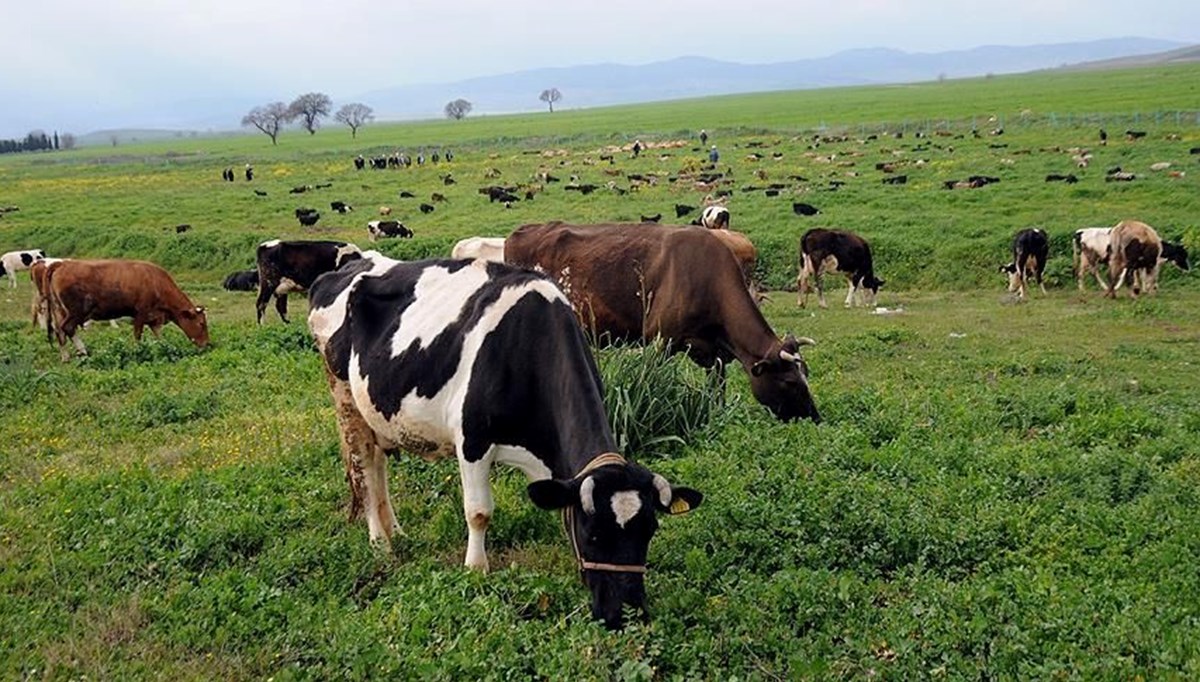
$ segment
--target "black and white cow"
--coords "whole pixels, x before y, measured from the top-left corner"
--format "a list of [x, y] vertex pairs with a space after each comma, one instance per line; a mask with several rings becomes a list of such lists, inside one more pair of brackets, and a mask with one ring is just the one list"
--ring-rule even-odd
[[10, 288], [16, 288], [17, 284], [16, 272], [29, 270], [33, 263], [45, 259], [45, 255], [42, 249], [33, 250], [13, 251], [5, 253], [0, 257], [0, 276], [7, 276], [10, 281]]
[[1026, 296], [1026, 280], [1030, 275], [1035, 278], [1043, 294], [1047, 294], [1043, 281], [1043, 274], [1048, 256], [1049, 242], [1046, 233], [1038, 228], [1027, 228], [1021, 230], [1014, 236], [1012, 244], [1013, 261], [999, 268], [1000, 271], [1009, 274], [1009, 292], [1017, 292], [1018, 300], [1024, 300]]
[[394, 237], [401, 238], [412, 238], [414, 234], [411, 230], [398, 221], [392, 220], [374, 220], [367, 223], [370, 241], [375, 242], [379, 237], [388, 238]]
[[274, 295], [277, 310], [283, 322], [287, 323], [287, 295], [291, 292], [305, 292], [320, 275], [338, 268], [348, 261], [361, 258], [361, 250], [355, 244], [332, 241], [290, 241], [270, 240], [259, 245], [256, 256], [258, 276], [257, 320], [260, 325], [269, 299]]
[[342, 214], [353, 211], [353, 207], [346, 203], [342, 201], [332, 201], [330, 204], [332, 210]]
[[223, 282], [223, 288], [232, 291], [254, 291], [258, 286], [258, 270], [254, 270], [238, 271], [230, 274]]
[[691, 489], [671, 486], [665, 478], [614, 453], [617, 448], [605, 414], [600, 377], [587, 342], [568, 300], [554, 282], [535, 272], [484, 260], [395, 261], [369, 251], [363, 259], [320, 278], [312, 287], [309, 324], [323, 357], [336, 409], [347, 479], [352, 493], [351, 513], [365, 513], [372, 542], [387, 543], [398, 524], [388, 495], [385, 452], [399, 448], [428, 459], [455, 455], [459, 464], [468, 537], [465, 565], [480, 571], [489, 569], [484, 540], [495, 508], [489, 478], [493, 463], [503, 463], [523, 471], [531, 480], [527, 494], [541, 509], [562, 510], [582, 576], [592, 593], [592, 614], [612, 629], [623, 626], [622, 606], [644, 607], [646, 558], [659, 513], [682, 513], [700, 505], [703, 495]]
[[711, 205], [704, 208], [699, 219], [695, 224], [710, 229], [729, 229], [730, 225], [730, 213], [726, 207], [715, 205]]
[[803, 307], [811, 290], [809, 279], [814, 280], [818, 294], [820, 307], [827, 308], [822, 280], [825, 272], [833, 270], [844, 273], [848, 280], [849, 288], [844, 305], [848, 307], [854, 304], [856, 292], [866, 306], [873, 306], [879, 289], [886, 283], [875, 277], [869, 244], [859, 236], [849, 231], [815, 228], [806, 232], [801, 239], [800, 248], [801, 265], [798, 280], [798, 304]]

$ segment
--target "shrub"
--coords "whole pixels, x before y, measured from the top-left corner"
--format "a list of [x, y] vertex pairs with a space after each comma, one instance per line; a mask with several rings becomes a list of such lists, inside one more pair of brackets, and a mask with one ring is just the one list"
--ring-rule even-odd
[[604, 400], [618, 448], [625, 453], [665, 452], [675, 446], [689, 443], [707, 429], [722, 424], [736, 401], [724, 397], [723, 381], [717, 373], [703, 371], [682, 355], [672, 353], [667, 343], [659, 340], [642, 347], [613, 347], [600, 350], [597, 354], [600, 370], [604, 380]]

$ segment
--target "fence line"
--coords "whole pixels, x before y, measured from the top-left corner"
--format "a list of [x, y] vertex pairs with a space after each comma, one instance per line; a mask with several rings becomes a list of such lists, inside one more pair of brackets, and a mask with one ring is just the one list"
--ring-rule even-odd
[[1077, 113], [1073, 112], [1025, 113], [1013, 115], [975, 116], [963, 118], [934, 118], [841, 125], [830, 125], [822, 122], [813, 129], [820, 133], [847, 133], [855, 129], [861, 135], [899, 132], [904, 134], [925, 133], [930, 134], [940, 131], [968, 132], [975, 131], [986, 134], [995, 130], [1043, 127], [1061, 127], [1076, 128], [1087, 127], [1106, 128], [1115, 138], [1123, 135], [1126, 127], [1151, 126], [1160, 128], [1166, 126], [1177, 128], [1200, 127], [1200, 110], [1155, 110], [1146, 112], [1138, 111], [1126, 113]]

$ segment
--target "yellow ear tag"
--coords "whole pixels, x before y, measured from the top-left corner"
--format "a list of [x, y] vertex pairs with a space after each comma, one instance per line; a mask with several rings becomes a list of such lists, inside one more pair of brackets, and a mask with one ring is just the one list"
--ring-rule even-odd
[[687, 501], [681, 498], [677, 498], [671, 502], [669, 509], [671, 514], [680, 514], [688, 512], [691, 508]]

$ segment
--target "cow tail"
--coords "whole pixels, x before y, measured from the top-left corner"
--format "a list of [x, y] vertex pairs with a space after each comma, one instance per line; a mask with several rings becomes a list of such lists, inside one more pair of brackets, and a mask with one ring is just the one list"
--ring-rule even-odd
[[45, 297], [47, 306], [46, 317], [47, 339], [49, 344], [53, 346], [55, 342], [54, 327], [55, 308], [58, 304], [58, 300], [55, 294], [52, 284], [52, 278], [56, 269], [51, 265], [46, 268], [44, 284], [45, 290]]
[[1073, 272], [1078, 273], [1079, 271], [1081, 255], [1081, 233], [1075, 232], [1073, 235], [1072, 243], [1073, 251]]

